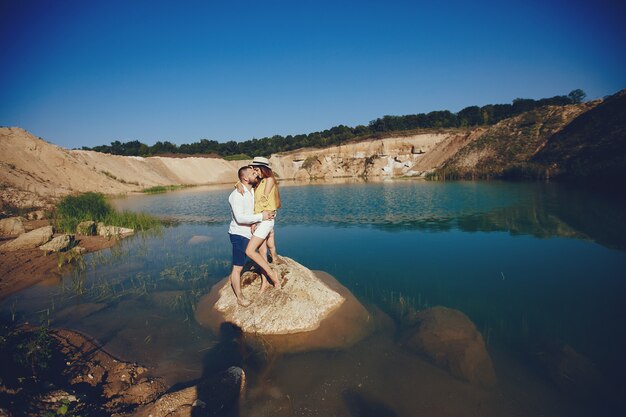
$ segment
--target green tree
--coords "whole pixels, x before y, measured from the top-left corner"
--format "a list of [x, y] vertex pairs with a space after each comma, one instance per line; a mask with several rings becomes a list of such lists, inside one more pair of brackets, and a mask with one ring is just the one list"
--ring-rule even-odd
[[586, 93], [581, 89], [576, 89], [572, 91], [568, 94], [568, 98], [570, 98], [572, 102], [572, 103], [577, 104], [581, 103], [586, 97]]

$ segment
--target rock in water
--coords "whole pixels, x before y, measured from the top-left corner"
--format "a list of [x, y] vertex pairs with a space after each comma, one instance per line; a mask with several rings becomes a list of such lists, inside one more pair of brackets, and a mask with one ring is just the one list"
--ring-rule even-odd
[[217, 333], [223, 323], [230, 323], [241, 329], [244, 333], [260, 335], [278, 351], [300, 351], [314, 349], [332, 349], [349, 347], [367, 335], [373, 329], [373, 323], [368, 312], [349, 291], [329, 275], [322, 272], [315, 273], [289, 258], [281, 257], [279, 262], [271, 265], [281, 277], [282, 290], [278, 290], [271, 286], [263, 293], [259, 295], [260, 276], [254, 267], [245, 268], [242, 277], [242, 292], [252, 303], [249, 307], [243, 307], [239, 305], [227, 278], [215, 285], [209, 294], [201, 299], [196, 309], [196, 318], [200, 323], [209, 327]]
[[11, 217], [13, 218], [0, 219], [0, 235], [20, 235], [26, 232], [23, 223], [25, 219], [21, 217]]
[[134, 234], [134, 229], [119, 227], [118, 226], [106, 225], [100, 221], [97, 225], [97, 234], [101, 236], [109, 238], [113, 237], [117, 238], [118, 237], [125, 237]]
[[209, 236], [203, 235], [194, 235], [188, 240], [187, 244], [190, 245], [194, 245], [204, 243], [209, 241], [213, 239]]
[[405, 346], [419, 351], [455, 376], [477, 385], [492, 386], [496, 384], [496, 378], [491, 359], [486, 349], [482, 336], [468, 317], [460, 311], [444, 307], [435, 307], [419, 311], [415, 317], [418, 324], [404, 333], [403, 337]]
[[22, 249], [32, 249], [47, 243], [53, 237], [53, 230], [52, 226], [46, 226], [21, 235], [12, 241], [11, 241], [0, 246], [0, 251], [12, 251]]

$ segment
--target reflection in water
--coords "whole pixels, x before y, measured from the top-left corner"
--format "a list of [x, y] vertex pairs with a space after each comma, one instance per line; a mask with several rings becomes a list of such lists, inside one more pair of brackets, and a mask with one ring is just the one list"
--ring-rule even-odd
[[[568, 345], [591, 362], [614, 387], [623, 387], [618, 375], [626, 371], [626, 334], [621, 330], [626, 313], [623, 303], [626, 238], [624, 201], [603, 193], [556, 184], [484, 182], [431, 183], [420, 181], [385, 182], [283, 187], [283, 205], [277, 221], [278, 251], [313, 269], [329, 272], [373, 309], [398, 317], [397, 311], [439, 305], [460, 309], [474, 321], [492, 349], [501, 388], [490, 394], [466, 385], [403, 351], [395, 342], [393, 324], [346, 352], [315, 352], [269, 360], [255, 351], [244, 352], [243, 363], [250, 375], [252, 403], [244, 407], [252, 413], [263, 400], [268, 407], [285, 402], [302, 414], [367, 415], [374, 412], [384, 415], [435, 415], [443, 403], [449, 408], [439, 415], [460, 415], [464, 409], [483, 415], [586, 414], [566, 405], [550, 385], [536, 355], [559, 357], [566, 349], [547, 350], [543, 347]], [[68, 327], [93, 335], [112, 353], [153, 366], [173, 384], [201, 378], [202, 373], [241, 361], [240, 352], [228, 360], [229, 344], [197, 325], [192, 317], [198, 299], [230, 271], [230, 245], [226, 234], [229, 215], [227, 201], [230, 186], [207, 189], [186, 189], [162, 195], [137, 196], [115, 201], [118, 208], [144, 211], [174, 219], [180, 224], [162, 229], [162, 236], [135, 236], [108, 250], [85, 256], [86, 266], [67, 275], [58, 287], [37, 286], [16, 295], [2, 304], [2, 315], [37, 322], [45, 311], [55, 326]], [[523, 396], [531, 390], [536, 401]], [[448, 400], [451, 392], [458, 401]]]
[[[327, 225], [360, 227], [368, 225], [387, 230], [405, 230], [409, 229], [439, 232], [457, 228], [464, 231], [506, 231], [514, 234], [529, 235], [542, 238], [559, 237], [590, 239], [608, 247], [626, 250], [626, 202], [620, 194], [563, 184], [536, 183], [472, 182], [437, 183], [418, 181], [359, 183], [353, 181], [349, 184], [294, 186], [284, 187], [284, 208], [280, 210], [279, 225]], [[188, 223], [211, 224], [226, 224], [230, 219], [226, 201], [231, 188], [227, 186], [204, 189], [186, 189], [162, 195], [135, 196], [115, 201], [117, 208], [142, 211]]]

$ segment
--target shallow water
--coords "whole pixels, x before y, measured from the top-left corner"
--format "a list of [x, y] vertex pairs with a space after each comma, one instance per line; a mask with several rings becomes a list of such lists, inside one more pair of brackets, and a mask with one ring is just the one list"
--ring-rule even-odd
[[[259, 360], [249, 355], [243, 364], [250, 376], [249, 400], [242, 406], [241, 415], [274, 415], [278, 409], [286, 415], [584, 415], [591, 410], [612, 412], [621, 405], [606, 400], [613, 392], [605, 392], [582, 402], [574, 393], [558, 388], [536, 358], [548, 346], [565, 343], [589, 360], [617, 395], [625, 389], [619, 377], [626, 370], [623, 293], [626, 288], [626, 202], [609, 193], [558, 184], [531, 183], [394, 181], [324, 185], [284, 186], [281, 191], [283, 206], [277, 220], [277, 251], [312, 269], [327, 271], [349, 289], [385, 323], [379, 331], [347, 352], [313, 352]], [[227, 198], [230, 188], [210, 187], [183, 190], [166, 194], [134, 196], [114, 201], [118, 208], [149, 212], [178, 221], [159, 233], [129, 238], [113, 249], [86, 256], [86, 268], [64, 277], [60, 282], [46, 282], [2, 302], [2, 315], [21, 321], [50, 321], [54, 326], [74, 328], [96, 338], [113, 353], [154, 367], [174, 385], [243, 360], [228, 345], [195, 323], [192, 313], [198, 298], [230, 271], [230, 248], [227, 233], [229, 217]], [[489, 345], [499, 382], [496, 390], [484, 390], [453, 378], [397, 345], [393, 318], [400, 302], [412, 309], [441, 305], [461, 310], [473, 320]]]

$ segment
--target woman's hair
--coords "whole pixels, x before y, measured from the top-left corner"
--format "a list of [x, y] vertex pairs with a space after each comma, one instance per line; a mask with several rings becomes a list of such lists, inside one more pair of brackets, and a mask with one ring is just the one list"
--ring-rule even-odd
[[280, 194], [277, 181], [276, 180], [272, 170], [268, 167], [259, 165], [260, 166], [257, 166], [261, 172], [263, 178], [267, 178], [271, 177], [274, 178], [276, 198], [276, 203], [278, 208], [282, 207], [281, 206], [281, 201]]
[[265, 166], [260, 165], [256, 167], [259, 168], [262, 174], [263, 178], [274, 177], [273, 172], [270, 168]]

